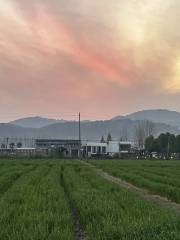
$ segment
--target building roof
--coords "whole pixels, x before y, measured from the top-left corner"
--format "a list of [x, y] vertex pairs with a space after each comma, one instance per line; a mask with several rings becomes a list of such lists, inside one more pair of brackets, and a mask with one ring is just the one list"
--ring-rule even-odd
[[89, 146], [96, 146], [103, 147], [107, 147], [107, 143], [95, 142], [88, 142], [84, 145]]

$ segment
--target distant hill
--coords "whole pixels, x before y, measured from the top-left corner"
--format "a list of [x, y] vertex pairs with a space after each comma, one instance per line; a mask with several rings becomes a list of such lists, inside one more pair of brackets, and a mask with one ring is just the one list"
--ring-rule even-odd
[[[122, 120], [112, 121], [102, 121], [82, 122], [81, 126], [82, 138], [82, 139], [89, 140], [100, 140], [102, 136], [107, 137], [108, 133], [111, 133], [113, 139], [120, 139], [124, 134], [128, 136], [125, 136], [130, 140], [134, 140], [135, 129], [137, 125], [138, 125], [140, 121], [136, 120], [124, 119], [120, 119]], [[47, 137], [52, 136], [56, 138], [78, 138], [78, 123], [76, 122], [69, 122], [65, 123], [59, 123], [55, 124], [39, 129], [39, 135], [46, 138]], [[175, 127], [161, 123], [155, 123], [154, 130], [154, 135], [158, 136], [161, 132], [162, 133], [170, 132], [174, 134], [180, 134], [180, 130], [176, 127]]]
[[133, 113], [122, 117], [123, 116], [116, 116], [116, 117], [112, 119], [115, 120], [126, 118], [133, 120], [150, 120], [156, 123], [162, 123], [167, 124], [173, 126], [179, 127], [180, 129], [180, 113], [175, 111], [163, 110], [164, 109], [159, 109], [157, 110], [145, 110]]
[[10, 122], [10, 124], [14, 124], [14, 125], [26, 128], [40, 128], [53, 124], [61, 122], [64, 122], [64, 120], [61, 120], [51, 119], [40, 117], [27, 117], [29, 118], [24, 118], [20, 119]]
[[2, 138], [7, 137], [5, 138], [10, 137], [8, 138], [14, 137], [12, 138], [19, 137], [23, 137], [34, 138], [32, 137], [36, 136], [36, 131], [37, 133], [36, 129], [30, 128], [25, 128], [11, 124], [7, 123], [0, 123], [0, 137]]
[[[107, 137], [108, 133], [111, 133], [113, 139], [127, 138], [129, 140], [134, 140], [136, 126], [139, 124], [139, 121], [146, 119], [150, 120], [154, 122], [154, 135], [158, 135], [161, 133], [169, 132], [175, 134], [180, 134], [180, 113], [174, 111], [162, 110], [146, 110], [138, 112], [124, 116], [118, 116], [110, 120], [102, 121], [82, 121], [81, 124], [82, 139], [87, 140], [100, 140], [102, 136]], [[39, 117], [31, 117], [29, 118], [19, 119], [10, 123], [5, 123], [0, 124], [0, 138], [6, 137], [39, 138], [53, 138], [78, 139], [78, 122], [74, 121], [68, 121], [51, 119]]]
[[[40, 128], [28, 128], [17, 126], [13, 124], [0, 124], [0, 138], [6, 137], [21, 138], [49, 138], [74, 139], [78, 139], [78, 122], [61, 122], [53, 124]], [[125, 137], [129, 140], [134, 140], [135, 129], [139, 121], [137, 120], [123, 119], [118, 120], [100, 121], [82, 122], [81, 124], [82, 140], [100, 140], [102, 136], [107, 137], [108, 133], [111, 133], [113, 139], [120, 139], [121, 137]], [[155, 123], [155, 130], [154, 134], [157, 136], [161, 133], [170, 132], [176, 134], [180, 134], [180, 130], [176, 127], [161, 123]]]

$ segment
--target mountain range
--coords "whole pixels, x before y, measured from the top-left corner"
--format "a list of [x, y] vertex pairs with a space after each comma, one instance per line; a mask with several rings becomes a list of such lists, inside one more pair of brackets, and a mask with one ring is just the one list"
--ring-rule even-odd
[[[138, 123], [143, 120], [149, 120], [154, 122], [154, 134], [158, 135], [163, 132], [170, 132], [176, 134], [180, 134], [180, 113], [174, 111], [162, 110], [146, 110], [134, 113], [124, 116], [117, 116], [109, 120], [101, 121], [82, 121], [81, 126], [82, 138], [90, 140], [100, 140], [101, 136], [107, 137], [108, 133], [111, 133], [113, 139], [118, 139], [122, 138], [130, 140], [134, 140], [135, 129]], [[33, 117], [27, 118], [19, 119], [15, 121], [7, 123], [0, 123], [0, 137], [15, 137], [38, 138], [69, 138], [78, 139], [78, 122], [74, 121], [57, 120], [39, 117]]]
[[117, 116], [112, 119], [113, 120], [117, 120], [127, 118], [125, 119], [138, 120], [149, 120], [156, 123], [162, 123], [167, 124], [173, 126], [179, 127], [180, 129], [180, 112], [166, 110], [160, 109], [156, 109], [158, 110], [146, 110], [140, 111], [124, 116]]
[[22, 127], [27, 128], [40, 128], [53, 124], [58, 123], [65, 122], [64, 120], [60, 120], [45, 118], [37, 116], [38, 117], [31, 117], [18, 119], [14, 121], [11, 121], [10, 124], [11, 124]]

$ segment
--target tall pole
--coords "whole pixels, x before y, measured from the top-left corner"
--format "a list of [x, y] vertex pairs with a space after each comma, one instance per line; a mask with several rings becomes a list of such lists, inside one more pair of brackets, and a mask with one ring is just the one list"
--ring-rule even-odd
[[79, 157], [81, 157], [81, 114], [79, 111]]
[[8, 136], [6, 139], [6, 148], [8, 148], [9, 140]]
[[168, 138], [167, 151], [167, 158], [169, 158], [170, 152], [170, 136], [168, 134]]

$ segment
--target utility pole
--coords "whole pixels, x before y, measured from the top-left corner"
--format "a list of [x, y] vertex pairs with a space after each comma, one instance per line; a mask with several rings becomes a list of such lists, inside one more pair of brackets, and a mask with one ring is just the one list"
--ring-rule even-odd
[[9, 138], [7, 136], [6, 141], [6, 148], [8, 148]]
[[168, 136], [168, 140], [167, 149], [167, 160], [169, 158], [170, 154], [170, 136]]
[[79, 111], [79, 159], [81, 156], [81, 114]]

